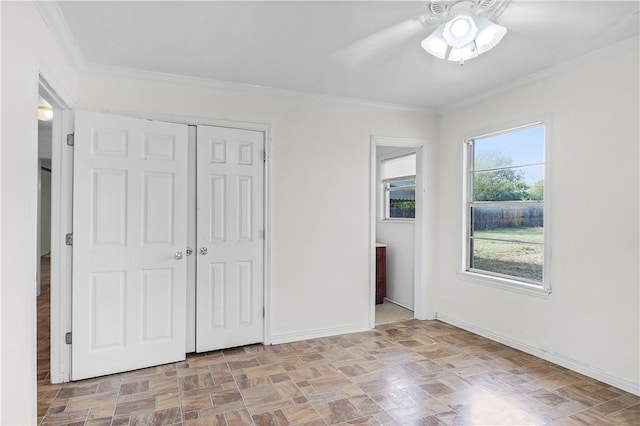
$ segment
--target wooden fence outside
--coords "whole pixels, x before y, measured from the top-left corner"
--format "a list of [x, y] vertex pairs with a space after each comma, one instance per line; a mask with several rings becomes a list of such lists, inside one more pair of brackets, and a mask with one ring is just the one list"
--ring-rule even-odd
[[473, 208], [473, 221], [474, 229], [479, 230], [488, 230], [511, 227], [542, 227], [544, 222], [543, 213], [543, 207], [534, 206], [536, 207], [508, 208], [499, 207], [493, 208]]

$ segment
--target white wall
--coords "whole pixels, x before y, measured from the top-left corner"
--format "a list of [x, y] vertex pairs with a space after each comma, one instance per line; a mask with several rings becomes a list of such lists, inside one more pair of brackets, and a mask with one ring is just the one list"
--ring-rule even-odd
[[[546, 346], [552, 356], [601, 372], [611, 379], [638, 391], [640, 358], [639, 277], [638, 270], [639, 248], [639, 57], [637, 44], [618, 53], [517, 90], [513, 90], [473, 107], [447, 114], [441, 118], [438, 235], [439, 247], [438, 314], [535, 349]], [[550, 115], [551, 185], [552, 214], [545, 224], [552, 226], [552, 264], [551, 268], [552, 294], [545, 299], [511, 292], [461, 280], [457, 273], [461, 268], [461, 184], [462, 138], [483, 129], [533, 120], [545, 115]]]
[[[4, 379], [2, 372], [3, 367], [2, 360], [2, 347], [0, 343], [0, 423], [2, 422], [3, 416], [3, 399], [1, 382], [2, 384]], [[3, 161], [2, 150], [2, 140], [3, 142], [1, 113], [2, 111], [4, 102], [0, 102], [0, 187], [1, 189], [3, 184], [2, 173], [2, 165]], [[1, 273], [2, 265], [2, 244], [0, 243], [0, 308], [2, 305], [2, 277]], [[3, 12], [2, 6], [0, 3], [0, 49], [2, 48], [1, 44], [3, 31], [2, 32]], [[2, 205], [3, 205], [1, 193], [0, 194], [0, 241], [2, 240]], [[2, 67], [2, 56], [0, 53], [0, 91], [2, 86], [2, 76], [3, 72]], [[2, 316], [0, 312], [0, 342], [2, 341]]]
[[387, 245], [386, 255], [387, 265], [387, 274], [386, 281], [387, 285], [386, 298], [410, 309], [414, 308], [415, 268], [415, 224], [411, 222], [399, 223], [401, 222], [378, 222], [376, 232], [378, 241]]
[[36, 419], [35, 316], [35, 285], [37, 250], [36, 251], [38, 152], [37, 130], [38, 70], [46, 71], [52, 85], [73, 96], [75, 89], [75, 74], [65, 59], [33, 3], [27, 2], [0, 2], [2, 31], [1, 36], [2, 69], [1, 82], [1, 107], [0, 182], [1, 223], [0, 230], [0, 277], [1, 365], [1, 400], [2, 414], [0, 424], [34, 424]]
[[[39, 202], [40, 210], [40, 227], [38, 231], [40, 240], [39, 249], [40, 256], [50, 253], [51, 245], [51, 173], [40, 169], [40, 198]], [[40, 160], [40, 167], [52, 168], [52, 121], [38, 121], [37, 127], [38, 131], [38, 156]]]
[[147, 114], [171, 114], [250, 122], [267, 123], [272, 126], [272, 150], [271, 154], [272, 186], [271, 332], [276, 340], [311, 331], [367, 328], [369, 319], [369, 242], [370, 135], [383, 135], [410, 138], [431, 138], [434, 120], [422, 112], [403, 112], [262, 94], [233, 92], [212, 88], [185, 87], [124, 78], [107, 78], [95, 75], [80, 79], [80, 109]]
[[38, 121], [38, 154], [40, 158], [45, 159], [52, 159], [52, 121]]
[[50, 253], [51, 247], [51, 173], [40, 169], [40, 216], [39, 214], [40, 222], [39, 234], [40, 239], [39, 250], [40, 250], [39, 255], [42, 256]]

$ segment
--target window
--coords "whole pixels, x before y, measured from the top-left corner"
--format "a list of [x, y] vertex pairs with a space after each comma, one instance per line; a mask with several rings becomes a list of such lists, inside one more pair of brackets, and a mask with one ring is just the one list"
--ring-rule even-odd
[[381, 175], [383, 207], [383, 214], [382, 216], [384, 220], [415, 220], [415, 212], [416, 164], [416, 153], [403, 156], [381, 160]]
[[410, 177], [394, 179], [384, 182], [385, 200], [385, 219], [415, 219], [415, 175]]
[[535, 289], [549, 290], [545, 280], [545, 230], [544, 225], [545, 197], [545, 127], [541, 122], [531, 125], [478, 137], [466, 141], [466, 161], [467, 173], [465, 208], [465, 271], [507, 285], [519, 284]]

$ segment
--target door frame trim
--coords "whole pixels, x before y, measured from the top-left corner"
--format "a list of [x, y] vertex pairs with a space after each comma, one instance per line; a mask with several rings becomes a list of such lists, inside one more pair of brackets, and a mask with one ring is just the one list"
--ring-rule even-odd
[[430, 228], [428, 218], [428, 208], [427, 198], [432, 199], [432, 194], [427, 189], [429, 168], [428, 142], [420, 139], [398, 138], [393, 137], [371, 136], [370, 141], [370, 267], [370, 303], [369, 324], [371, 329], [375, 329], [376, 256], [377, 229], [378, 215], [378, 179], [377, 146], [392, 146], [400, 148], [411, 148], [416, 150], [416, 216], [415, 220], [414, 269], [414, 319], [427, 319], [427, 291], [430, 281], [425, 266], [428, 262], [424, 260], [430, 251], [427, 235], [433, 235]]

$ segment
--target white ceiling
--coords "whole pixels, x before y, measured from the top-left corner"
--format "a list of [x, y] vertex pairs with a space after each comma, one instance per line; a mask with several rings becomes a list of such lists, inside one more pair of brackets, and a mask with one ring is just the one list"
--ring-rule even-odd
[[513, 0], [496, 21], [509, 29], [501, 44], [489, 52], [462, 65], [434, 58], [422, 50], [419, 42], [434, 30], [438, 23], [418, 24], [416, 18], [429, 12], [424, 1], [299, 1], [272, 2], [216, 1], [179, 2], [161, 1], [62, 1], [57, 3], [81, 56], [87, 64], [165, 73], [379, 102], [433, 109], [440, 109], [543, 71], [559, 64], [638, 36], [640, 24], [639, 1], [525, 1]]

